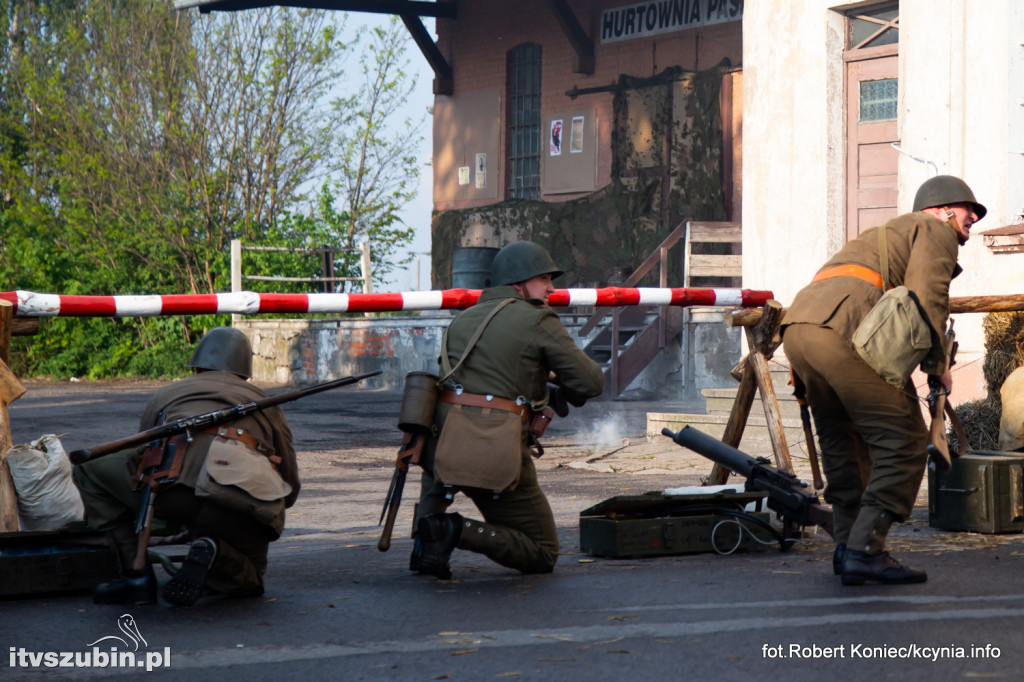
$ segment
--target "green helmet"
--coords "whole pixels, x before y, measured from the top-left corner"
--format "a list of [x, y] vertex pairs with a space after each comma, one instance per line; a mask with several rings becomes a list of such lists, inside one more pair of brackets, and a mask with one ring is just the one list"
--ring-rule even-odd
[[502, 286], [525, 281], [537, 276], [549, 273], [554, 278], [564, 274], [555, 264], [545, 249], [538, 244], [528, 241], [521, 241], [509, 244], [502, 248], [494, 257], [491, 268], [490, 286]]
[[249, 340], [243, 332], [229, 327], [215, 327], [205, 334], [195, 347], [192, 357], [187, 366], [193, 368], [228, 372], [248, 378], [252, 377], [252, 350]]
[[980, 221], [988, 212], [985, 206], [976, 201], [974, 194], [968, 185], [962, 179], [948, 175], [939, 175], [924, 182], [917, 191], [913, 206], [913, 211], [918, 211], [928, 208], [946, 206], [956, 203], [966, 203], [971, 204]]

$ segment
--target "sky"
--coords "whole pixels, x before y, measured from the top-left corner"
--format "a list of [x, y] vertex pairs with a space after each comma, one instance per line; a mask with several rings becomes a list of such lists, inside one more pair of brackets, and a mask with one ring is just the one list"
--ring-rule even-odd
[[[432, 206], [432, 169], [430, 165], [432, 153], [432, 120], [427, 111], [435, 102], [432, 90], [434, 74], [426, 59], [411, 37], [407, 33], [408, 39], [406, 54], [409, 63], [408, 75], [415, 85], [403, 113], [394, 123], [400, 126], [406, 118], [424, 121], [422, 131], [423, 138], [417, 152], [421, 170], [419, 186], [416, 196], [400, 214], [403, 222], [415, 230], [415, 237], [407, 252], [413, 252], [414, 260], [406, 270], [393, 272], [388, 281], [380, 289], [381, 293], [430, 289], [430, 225]], [[350, 13], [346, 27], [351, 31], [374, 26], [384, 26], [390, 19], [390, 15], [366, 13]], [[433, 18], [423, 17], [423, 23], [430, 35], [436, 38]]]

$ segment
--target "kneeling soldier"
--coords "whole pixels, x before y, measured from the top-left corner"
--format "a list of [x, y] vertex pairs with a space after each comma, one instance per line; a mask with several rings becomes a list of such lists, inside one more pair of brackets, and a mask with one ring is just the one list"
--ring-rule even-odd
[[[578, 407], [602, 392], [604, 381], [600, 367], [577, 346], [547, 302], [553, 278], [562, 274], [543, 247], [531, 242], [515, 242], [501, 249], [494, 258], [489, 288], [484, 290], [477, 304], [455, 318], [447, 330], [441, 356], [442, 368], [449, 374], [438, 399], [435, 420], [437, 437], [428, 438], [422, 458], [423, 474], [415, 528], [415, 544], [409, 568], [445, 579], [451, 578], [449, 557], [455, 547], [481, 553], [502, 565], [527, 573], [551, 573], [557, 560], [559, 545], [552, 511], [538, 481], [531, 455], [530, 422], [533, 414], [542, 410], [549, 402], [548, 381], [555, 381], [568, 402]], [[484, 516], [483, 522], [445, 512], [457, 491], [467, 495]]]
[[[300, 486], [290, 430], [281, 407], [274, 406], [174, 441], [172, 475], [159, 485], [152, 511], [157, 518], [185, 527], [192, 543], [184, 564], [165, 586], [162, 597], [173, 606], [191, 606], [205, 590], [232, 596], [260, 596], [263, 592], [269, 542], [279, 538], [284, 526], [284, 509], [295, 503]], [[84, 500], [87, 524], [105, 533], [118, 555], [122, 571], [118, 579], [99, 585], [94, 594], [95, 603], [156, 603], [156, 579], [151, 565], [138, 570], [135, 522], [143, 496], [138, 480], [144, 447], [95, 459], [74, 468], [74, 479]], [[194, 368], [195, 375], [164, 387], [150, 398], [141, 417], [140, 432], [164, 422], [218, 410], [266, 397], [266, 393], [248, 382], [252, 372], [252, 349], [246, 336], [236, 329], [221, 327], [210, 330], [198, 343], [188, 366]], [[168, 448], [163, 440], [155, 447]]]

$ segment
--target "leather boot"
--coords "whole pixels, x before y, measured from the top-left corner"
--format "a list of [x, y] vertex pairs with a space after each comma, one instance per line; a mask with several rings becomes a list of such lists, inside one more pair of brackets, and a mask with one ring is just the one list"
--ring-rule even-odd
[[493, 547], [498, 537], [498, 527], [479, 521], [463, 518], [462, 523], [462, 529], [458, 545], [459, 549], [464, 549], [478, 553], [487, 554], [487, 550]]
[[844, 543], [838, 543], [835, 548], [832, 563], [834, 575], [842, 575], [843, 571], [843, 565], [847, 551], [847, 545]]
[[420, 519], [417, 528], [417, 542], [420, 543], [421, 552], [417, 559], [415, 544], [413, 557], [410, 562], [410, 568], [446, 580], [451, 579], [450, 558], [452, 552], [457, 545], [461, 536], [463, 517], [457, 513], [440, 513], [426, 516]]
[[93, 595], [93, 601], [97, 604], [118, 604], [129, 603], [139, 605], [156, 604], [157, 583], [152, 566], [147, 566], [145, 571], [141, 573], [135, 572], [123, 572], [117, 577], [110, 581], [99, 584], [95, 589]]
[[845, 559], [843, 563], [842, 581], [843, 585], [861, 585], [867, 582], [877, 582], [883, 584], [906, 584], [926, 582], [927, 578], [926, 572], [902, 565], [885, 551], [873, 555], [847, 548]]
[[185, 607], [190, 606], [196, 602], [202, 594], [206, 577], [217, 555], [217, 543], [210, 537], [200, 537], [193, 541], [187, 556], [181, 567], [168, 582], [165, 586], [162, 595], [165, 601], [174, 606]]

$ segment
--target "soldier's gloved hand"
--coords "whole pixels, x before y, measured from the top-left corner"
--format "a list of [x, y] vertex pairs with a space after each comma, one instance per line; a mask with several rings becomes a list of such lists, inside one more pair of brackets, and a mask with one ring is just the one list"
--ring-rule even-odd
[[569, 406], [564, 392], [560, 386], [548, 383], [549, 395], [549, 404], [558, 416], [563, 418], [567, 416], [569, 412]]

